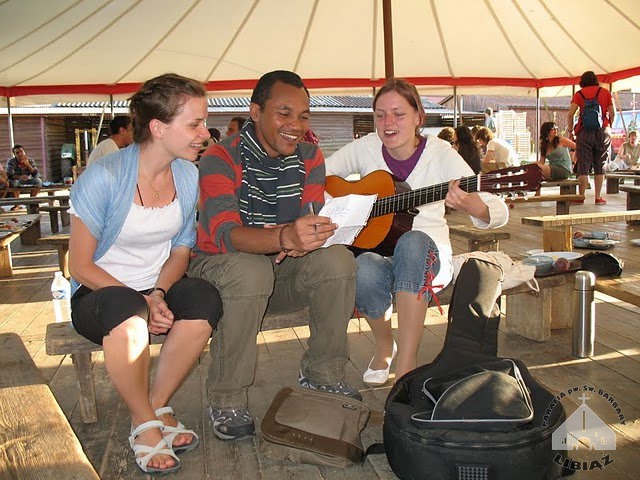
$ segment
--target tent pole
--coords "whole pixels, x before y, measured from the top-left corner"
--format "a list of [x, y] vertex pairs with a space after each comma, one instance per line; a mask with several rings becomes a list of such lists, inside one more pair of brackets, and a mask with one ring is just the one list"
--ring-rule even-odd
[[458, 108], [457, 110], [458, 103], [457, 90], [457, 86], [454, 85], [453, 90], [453, 99], [454, 103], [453, 114], [453, 128], [456, 128], [458, 125], [457, 119], [458, 117]]
[[112, 120], [114, 117], [114, 109], [113, 98], [113, 94], [110, 94], [109, 97], [110, 108], [111, 118]]
[[[95, 137], [92, 141], [91, 150], [93, 150], [96, 146], [98, 142], [104, 119], [104, 118], [106, 106], [105, 104], [102, 109], [96, 136]], [[113, 120], [113, 115], [112, 118]]]
[[13, 148], [13, 147], [15, 143], [13, 125], [11, 109], [10, 101], [10, 97], [6, 97], [7, 110], [8, 116], [8, 126], [9, 136], [11, 148]]
[[540, 125], [540, 90], [538, 86], [536, 89], [536, 113], [535, 136], [535, 162], [540, 158], [540, 137], [539, 133]]
[[394, 77], [394, 68], [393, 45], [391, 0], [383, 0], [383, 19], [384, 41], [385, 65], [385, 78], [390, 78]]

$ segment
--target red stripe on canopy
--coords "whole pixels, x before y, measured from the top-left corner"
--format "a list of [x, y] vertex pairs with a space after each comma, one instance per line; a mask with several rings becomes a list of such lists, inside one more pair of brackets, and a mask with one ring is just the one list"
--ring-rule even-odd
[[[534, 88], [575, 85], [579, 83], [580, 76], [575, 77], [561, 77], [540, 79], [526, 78], [492, 77], [407, 77], [406, 80], [418, 86], [496, 86]], [[31, 95], [84, 94], [110, 95], [134, 93], [139, 87], [141, 83], [121, 83], [117, 84], [47, 85], [0, 87], [0, 94], [5, 97], [15, 97]], [[347, 78], [312, 78], [304, 80], [307, 87], [312, 89], [333, 88], [367, 88], [378, 87], [384, 84], [385, 79]], [[205, 83], [206, 89], [211, 92], [219, 91], [252, 90], [258, 79], [241, 79], [237, 80], [210, 81]], [[598, 74], [599, 81], [604, 85], [627, 78], [640, 75], [640, 66], [606, 74]]]

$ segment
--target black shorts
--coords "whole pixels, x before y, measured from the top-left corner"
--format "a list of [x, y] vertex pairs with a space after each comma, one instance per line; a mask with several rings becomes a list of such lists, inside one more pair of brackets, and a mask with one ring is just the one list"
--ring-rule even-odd
[[[82, 285], [74, 294], [71, 300], [72, 314], [72, 322], [76, 330], [84, 337], [97, 344], [102, 345], [103, 337], [109, 334], [111, 330], [119, 325], [132, 316], [139, 316], [148, 322], [149, 316], [149, 309], [143, 293], [128, 287], [116, 286], [105, 287], [94, 291]], [[165, 300], [169, 308], [174, 314], [176, 321], [194, 319], [206, 319], [214, 330], [222, 314], [222, 302], [218, 290], [208, 281], [198, 278], [185, 278], [177, 281], [167, 292]]]

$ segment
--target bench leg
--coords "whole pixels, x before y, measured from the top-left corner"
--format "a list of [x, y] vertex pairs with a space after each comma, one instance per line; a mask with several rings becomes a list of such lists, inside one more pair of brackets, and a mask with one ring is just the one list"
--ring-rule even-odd
[[559, 201], [557, 202], [556, 203], [556, 215], [570, 214], [570, 202], [566, 201]]
[[68, 268], [68, 252], [69, 248], [67, 243], [66, 245], [59, 245], [57, 246], [59, 266], [60, 270], [66, 278], [70, 278], [70, 274]]
[[56, 211], [51, 211], [49, 212], [50, 222], [51, 232], [54, 233], [58, 233], [59, 231], [58, 215]]
[[93, 423], [97, 421], [97, 411], [94, 385], [91, 367], [91, 352], [72, 353], [72, 360], [75, 368], [79, 392], [79, 403], [82, 419], [84, 423]]
[[568, 185], [564, 186], [560, 186], [560, 194], [563, 195], [568, 195], [577, 194], [577, 186], [575, 185]]
[[546, 288], [541, 288], [541, 292], [525, 292], [506, 296], [506, 331], [517, 334], [536, 341], [545, 341], [550, 338], [552, 329], [571, 328], [574, 316], [573, 293], [573, 284], [570, 280], [563, 284]]
[[530, 292], [508, 295], [506, 297], [506, 331], [510, 333], [514, 333], [533, 340], [540, 341], [545, 341], [549, 339], [551, 334], [551, 293], [549, 288], [540, 292]]
[[20, 234], [21, 244], [24, 245], [37, 245], [38, 241], [41, 237], [41, 228], [40, 219], [38, 218], [29, 227]]
[[13, 273], [12, 269], [11, 246], [9, 242], [5, 245], [0, 246], [0, 277], [11, 277]]
[[606, 193], [609, 194], [614, 194], [619, 192], [619, 180], [616, 178], [606, 178]]
[[68, 211], [61, 211], [60, 214], [62, 226], [69, 226], [70, 224], [70, 213], [69, 215]]
[[[640, 210], [640, 193], [628, 192], [627, 193], [626, 206], [627, 210]], [[636, 225], [640, 224], [640, 220], [630, 220], [626, 224], [632, 225]]]
[[564, 227], [551, 227], [543, 228], [543, 250], [547, 252], [560, 251], [572, 251], [572, 238], [573, 236], [571, 224]]

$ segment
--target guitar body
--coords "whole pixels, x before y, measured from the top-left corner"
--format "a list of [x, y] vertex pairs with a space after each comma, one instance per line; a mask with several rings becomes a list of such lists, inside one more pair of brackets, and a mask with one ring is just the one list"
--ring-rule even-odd
[[[406, 211], [397, 212], [370, 218], [367, 224], [360, 232], [350, 247], [357, 254], [367, 251], [373, 251], [384, 256], [392, 256], [395, 245], [402, 234], [411, 230], [414, 216]], [[394, 181], [394, 177], [386, 171], [377, 170], [357, 181], [349, 181], [337, 176], [329, 176], [326, 180], [326, 190], [331, 196], [338, 197], [353, 194], [368, 195], [377, 194], [379, 198], [388, 197], [399, 192], [410, 190], [406, 184]]]
[[[413, 219], [417, 213], [416, 207], [445, 199], [449, 186], [449, 181], [412, 190], [405, 183], [397, 181], [390, 173], [378, 169], [357, 181], [351, 182], [336, 176], [329, 176], [326, 180], [326, 191], [334, 197], [338, 197], [353, 194], [367, 195], [374, 194], [378, 195], [370, 214], [368, 222], [355, 239], [350, 248], [357, 254], [363, 251], [373, 251], [385, 256], [391, 256], [397, 241], [401, 235], [412, 229]], [[505, 168], [481, 175], [459, 178], [459, 188], [468, 193], [482, 191], [501, 195], [506, 193], [534, 191], [538, 189], [543, 178], [542, 171], [536, 163], [523, 166]]]

